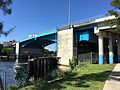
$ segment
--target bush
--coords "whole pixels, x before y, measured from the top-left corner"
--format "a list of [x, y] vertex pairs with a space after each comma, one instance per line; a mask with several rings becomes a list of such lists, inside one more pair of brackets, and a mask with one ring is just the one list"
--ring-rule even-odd
[[35, 90], [42, 90], [42, 89], [46, 84], [47, 82], [46, 81], [42, 79], [37, 79], [39, 80], [35, 81], [34, 86], [35, 84]]
[[29, 72], [28, 71], [29, 69], [28, 64], [22, 64], [15, 67], [15, 79], [17, 83], [19, 86], [23, 86], [27, 83], [29, 78], [28, 75]]
[[21, 87], [17, 84], [12, 84], [14, 85], [10, 85], [8, 88], [8, 90], [19, 90], [17, 89]]
[[51, 80], [58, 78], [64, 77], [63, 78], [65, 79], [70, 77], [76, 74], [72, 72], [74, 71], [70, 70], [64, 71], [60, 69], [55, 69], [50, 75], [49, 73], [49, 77], [51, 77]]
[[18, 89], [19, 90], [37, 90], [35, 87], [35, 85], [31, 85], [29, 86], [28, 86]]
[[73, 57], [72, 59], [69, 59], [69, 64], [72, 70], [75, 68], [78, 63], [78, 62], [77, 58]]
[[23, 88], [15, 89], [16, 90], [43, 90], [44, 86], [46, 85], [46, 81], [42, 79], [39, 78], [39, 79], [34, 82], [33, 84], [27, 86], [21, 87]]
[[81, 62], [74, 68], [76, 69], [80, 68], [84, 68], [88, 65], [86, 64], [90, 64], [87, 62]]
[[47, 79], [48, 81], [51, 80], [58, 78], [59, 78], [63, 77], [64, 71], [61, 70], [57, 68], [58, 69], [55, 69], [50, 73], [47, 75]]

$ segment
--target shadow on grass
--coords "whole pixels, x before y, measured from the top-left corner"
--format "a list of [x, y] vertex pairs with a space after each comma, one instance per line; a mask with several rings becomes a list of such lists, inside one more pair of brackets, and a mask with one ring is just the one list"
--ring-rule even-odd
[[52, 83], [47, 84], [44, 88], [44, 90], [59, 90], [64, 89], [68, 86], [79, 87], [83, 88], [82, 87], [86, 88], [90, 87], [90, 84], [87, 82], [100, 81], [98, 82], [103, 82], [107, 79], [108, 75], [112, 72], [110, 71], [106, 71], [102, 72], [89, 74], [84, 74], [80, 76], [74, 77], [76, 76], [68, 76], [70, 77], [62, 80], [56, 81]]

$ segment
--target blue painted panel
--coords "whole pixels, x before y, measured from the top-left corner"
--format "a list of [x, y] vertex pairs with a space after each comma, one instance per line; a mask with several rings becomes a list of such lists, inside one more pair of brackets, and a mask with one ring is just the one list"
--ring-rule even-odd
[[84, 40], [88, 41], [89, 39], [89, 32], [87, 31], [85, 32], [80, 32], [79, 37], [79, 41], [83, 41]]
[[103, 60], [103, 55], [99, 55], [99, 62], [97, 63], [102, 64], [103, 64], [104, 58]]
[[97, 41], [97, 37], [92, 30], [91, 31], [87, 31], [81, 32], [79, 34], [79, 41], [85, 41], [83, 40], [89, 41], [87, 40], [93, 41]]
[[113, 64], [113, 55], [109, 55], [109, 64]]

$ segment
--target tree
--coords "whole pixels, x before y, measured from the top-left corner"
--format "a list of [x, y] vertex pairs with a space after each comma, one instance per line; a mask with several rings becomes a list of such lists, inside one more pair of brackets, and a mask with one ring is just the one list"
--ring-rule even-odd
[[[11, 6], [12, 2], [12, 0], [0, 0], [0, 8], [6, 16], [6, 14], [9, 14], [10, 15], [12, 10], [10, 6]], [[10, 30], [6, 31], [3, 30], [3, 26], [4, 26], [3, 22], [0, 22], [0, 36], [2, 34], [6, 36], [15, 28], [11, 28]]]
[[12, 0], [0, 0], [0, 8], [3, 12], [5, 14], [11, 14], [11, 10], [10, 5], [12, 4]]
[[14, 53], [14, 49], [12, 48], [4, 48], [1, 50], [2, 54], [7, 56], [7, 59], [9, 59], [10, 54], [13, 54]]
[[112, 5], [113, 9], [108, 11], [109, 16], [110, 15], [114, 15], [116, 17], [114, 19], [110, 20], [107, 21], [107, 23], [111, 26], [112, 26], [116, 25], [116, 29], [114, 29], [115, 32], [120, 33], [120, 0], [114, 0], [111, 2], [111, 7]]
[[3, 46], [4, 45], [0, 44], [0, 55], [2, 55], [2, 52], [1, 52], [3, 48]]

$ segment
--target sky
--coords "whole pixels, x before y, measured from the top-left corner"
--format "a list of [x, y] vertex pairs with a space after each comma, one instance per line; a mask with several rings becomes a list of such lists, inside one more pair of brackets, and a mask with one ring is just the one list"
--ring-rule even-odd
[[[70, 0], [13, 0], [13, 4], [11, 5], [12, 9], [12, 14], [10, 15], [4, 15], [1, 10], [0, 13], [0, 21], [3, 21], [4, 23], [4, 30], [6, 30], [6, 31], [15, 26], [17, 26], [16, 27], [12, 33], [10, 33], [8, 37], [2, 36], [0, 37], [0, 41], [6, 41], [11, 40], [13, 39], [18, 41], [23, 39], [27, 37], [28, 35], [33, 34], [38, 34], [49, 31], [54, 28], [66, 25], [67, 23], [68, 25], [68, 1]], [[78, 22], [81, 20], [91, 17], [103, 14], [105, 13], [113, 7], [110, 6], [110, 2], [113, 0], [71, 0], [71, 22], [73, 23]]]

